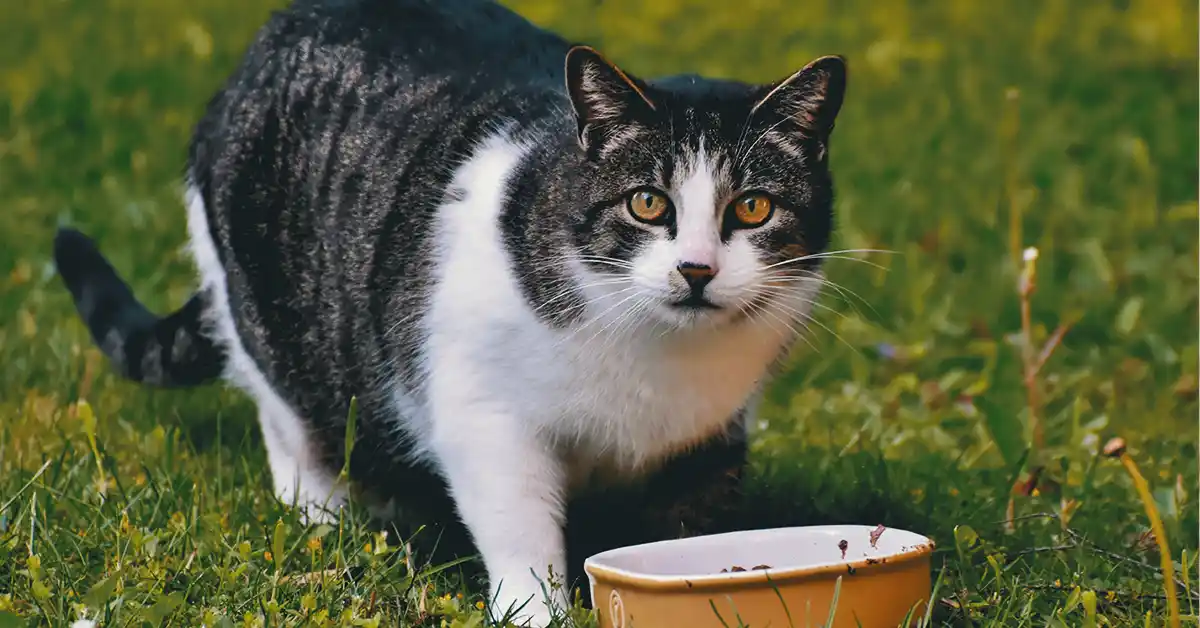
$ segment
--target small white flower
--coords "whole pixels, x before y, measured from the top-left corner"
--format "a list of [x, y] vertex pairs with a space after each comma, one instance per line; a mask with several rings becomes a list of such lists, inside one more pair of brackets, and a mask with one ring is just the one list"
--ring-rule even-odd
[[1029, 247], [1024, 250], [1023, 254], [1023, 258], [1026, 263], [1035, 261], [1038, 257], [1039, 253], [1037, 247]]
[[88, 619], [79, 619], [71, 624], [70, 628], [96, 628], [96, 624], [95, 621]]

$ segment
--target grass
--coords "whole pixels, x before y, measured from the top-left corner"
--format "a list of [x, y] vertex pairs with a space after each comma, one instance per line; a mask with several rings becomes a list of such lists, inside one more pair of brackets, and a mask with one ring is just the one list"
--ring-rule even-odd
[[[771, 391], [754, 445], [753, 522], [883, 523], [929, 533], [938, 543], [932, 623], [967, 626], [1158, 626], [1168, 622], [1160, 552], [1132, 479], [1121, 463], [1097, 453], [1110, 436], [1123, 436], [1161, 515], [1184, 623], [1196, 626], [1198, 274], [1196, 5], [1182, 0], [870, 1], [636, 2], [632, 0], [512, 0], [530, 18], [597, 45], [633, 71], [650, 75], [685, 71], [763, 81], [783, 76], [823, 53], [845, 54], [852, 81], [831, 154], [839, 188], [839, 247], [892, 249], [863, 263], [835, 259], [828, 271], [843, 290], [827, 293], [805, 350]], [[147, 304], [162, 311], [182, 304], [192, 287], [178, 189], [190, 127], [267, 14], [280, 0], [56, 0], [13, 4], [0, 11], [0, 466], [0, 626], [63, 625], [86, 615], [109, 625], [481, 625], [478, 591], [462, 586], [454, 571], [407, 561], [400, 542], [372, 527], [357, 508], [332, 527], [308, 528], [271, 496], [252, 406], [227, 390], [152, 391], [117, 380], [91, 346], [48, 259], [53, 228], [67, 221], [94, 235]], [[1024, 309], [1018, 290], [1024, 247], [1039, 250], [1036, 288]], [[1028, 358], [1065, 324], [1061, 342], [1031, 379]]]

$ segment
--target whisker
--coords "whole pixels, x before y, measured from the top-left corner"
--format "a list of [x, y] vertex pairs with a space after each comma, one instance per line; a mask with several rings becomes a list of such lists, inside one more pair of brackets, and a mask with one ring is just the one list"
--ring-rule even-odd
[[[795, 296], [792, 291], [783, 286], [765, 284], [755, 287], [762, 290], [768, 291], [773, 295], [785, 297], [791, 297]], [[816, 300], [806, 300], [807, 305], [820, 308], [840, 317], [844, 319], [849, 319], [845, 313], [835, 309]]]
[[875, 253], [899, 255], [902, 254], [898, 251], [889, 249], [863, 248], [855, 248], [851, 249], [840, 249], [825, 251], [814, 254], [815, 255], [853, 253]]
[[[625, 271], [629, 271], [633, 268], [629, 266], [624, 266], [605, 260], [579, 260], [585, 264], [592, 264], [610, 267]], [[596, 269], [592, 269], [596, 272], [602, 273], [606, 272], [611, 273], [611, 271]]]
[[[781, 267], [806, 261], [818, 259], [843, 259], [865, 264], [886, 272], [890, 269], [875, 263], [859, 258], [841, 255], [843, 253], [866, 252], [895, 253], [894, 251], [879, 249], [842, 249], [844, 250], [830, 251], [806, 255], [776, 262], [756, 269], [747, 270], [732, 275], [734, 282], [740, 282], [752, 279], [766, 272], [770, 277], [774, 274], [767, 272]], [[817, 270], [803, 269], [797, 269], [801, 272], [805, 272], [816, 278]]]
[[581, 261], [586, 261], [605, 262], [624, 267], [633, 268], [633, 263], [628, 261], [606, 256], [590, 254], [580, 254], [573, 257], [575, 259]]
[[618, 285], [624, 283], [628, 283], [633, 280], [629, 278], [619, 278], [615, 279], [601, 280], [577, 286], [573, 286], [556, 294], [556, 295], [536, 307], [532, 312], [537, 313], [544, 308], [560, 299], [570, 295], [575, 292], [580, 292], [588, 288], [610, 285]]
[[[546, 272], [559, 269], [574, 270], [573, 262], [580, 261], [593, 261], [600, 264], [611, 266], [624, 270], [633, 270], [633, 264], [619, 259], [602, 256], [583, 255], [552, 260], [536, 264], [531, 268], [515, 276], [521, 280]], [[576, 280], [574, 276], [569, 274], [565, 276], [555, 277], [552, 281], [559, 284], [571, 282]]]
[[607, 329], [612, 329], [606, 336], [606, 342], [601, 348], [601, 352], [605, 351], [615, 344], [616, 340], [619, 336], [619, 332], [631, 321], [635, 320], [637, 315], [642, 309], [646, 305], [652, 301], [647, 297], [643, 297], [632, 305], [616, 319], [603, 328], [587, 341], [583, 344], [588, 344], [592, 339]]
[[820, 327], [832, 336], [841, 342], [855, 353], [861, 356], [861, 352], [833, 330], [809, 314], [791, 306], [783, 302], [778, 302], [777, 305], [791, 313], [810, 322]]
[[616, 291], [603, 294], [559, 310], [555, 313], [561, 314], [577, 310], [585, 309], [592, 304], [600, 302], [608, 298], [634, 291], [638, 289], [637, 286], [630, 286]]
[[[622, 299], [595, 316], [579, 327], [574, 330], [554, 345], [556, 347], [572, 339], [581, 332], [600, 320], [609, 312], [632, 299], [636, 298], [640, 295], [636, 293]], [[635, 290], [636, 286], [630, 288]]]
[[[769, 316], [776, 321], [783, 325], [786, 330], [790, 331], [792, 335], [799, 338], [805, 342], [815, 353], [820, 354], [820, 350], [800, 331], [802, 330], [796, 328], [796, 322], [790, 323], [775, 313], [767, 305], [760, 308], [761, 313]], [[803, 329], [803, 325], [799, 326]]]
[[868, 265], [887, 272], [888, 268], [876, 263], [860, 258], [837, 254], [833, 252], [828, 253], [812, 254], [789, 259], [774, 263], [761, 268], [760, 271], [766, 271], [791, 264], [820, 259], [837, 259], [851, 261]]
[[[610, 341], [615, 338], [616, 333], [640, 306], [645, 302], [646, 298], [643, 296], [635, 301], [629, 306], [618, 316], [612, 320], [592, 336], [594, 338], [607, 331], [611, 331], [606, 338]], [[591, 339], [583, 343], [586, 345]]]
[[[755, 318], [756, 314], [761, 312], [762, 307], [757, 307], [751, 301], [744, 299], [739, 299], [735, 305], [746, 318]], [[782, 331], [774, 325], [768, 320], [762, 320], [772, 331], [778, 335], [782, 341], [786, 342], [788, 338], [788, 334], [784, 331]]]
[[817, 282], [824, 286], [828, 286], [839, 294], [847, 304], [851, 306], [859, 316], [864, 316], [850, 297], [852, 296], [868, 308], [876, 319], [881, 318], [878, 312], [870, 302], [856, 292], [824, 277], [813, 275], [797, 276], [781, 275], [777, 274], [772, 276], [768, 281], [779, 283]]
[[[853, 253], [872, 253], [899, 254], [896, 251], [884, 249], [842, 249], [812, 253], [771, 264], [761, 270], [768, 270], [780, 266], [801, 261], [825, 258]], [[860, 258], [847, 258], [861, 261]]]
[[642, 310], [646, 302], [645, 297], [636, 301], [618, 318], [618, 322], [610, 328], [608, 332], [605, 336], [605, 343], [600, 347], [600, 352], [605, 352], [614, 347], [618, 341], [627, 326], [632, 326]]

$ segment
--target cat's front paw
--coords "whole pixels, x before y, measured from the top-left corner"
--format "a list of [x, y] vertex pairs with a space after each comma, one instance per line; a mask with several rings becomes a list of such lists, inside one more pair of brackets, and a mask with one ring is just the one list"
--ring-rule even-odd
[[531, 628], [545, 628], [551, 625], [556, 609], [563, 609], [565, 600], [563, 596], [547, 584], [544, 588], [539, 581], [529, 576], [521, 578], [513, 578], [501, 581], [500, 586], [491, 592], [491, 615], [498, 620], [504, 619], [515, 625]]

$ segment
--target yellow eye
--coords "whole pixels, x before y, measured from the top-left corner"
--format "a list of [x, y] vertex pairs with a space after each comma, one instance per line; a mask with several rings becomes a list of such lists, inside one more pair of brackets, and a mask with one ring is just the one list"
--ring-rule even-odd
[[632, 193], [627, 200], [627, 207], [633, 217], [640, 221], [653, 224], [662, 223], [666, 218], [671, 204], [663, 194], [650, 190], [639, 190]]
[[762, 225], [771, 217], [774, 207], [772, 200], [764, 194], [751, 194], [741, 198], [734, 203], [733, 210], [734, 216], [742, 227], [756, 227]]

